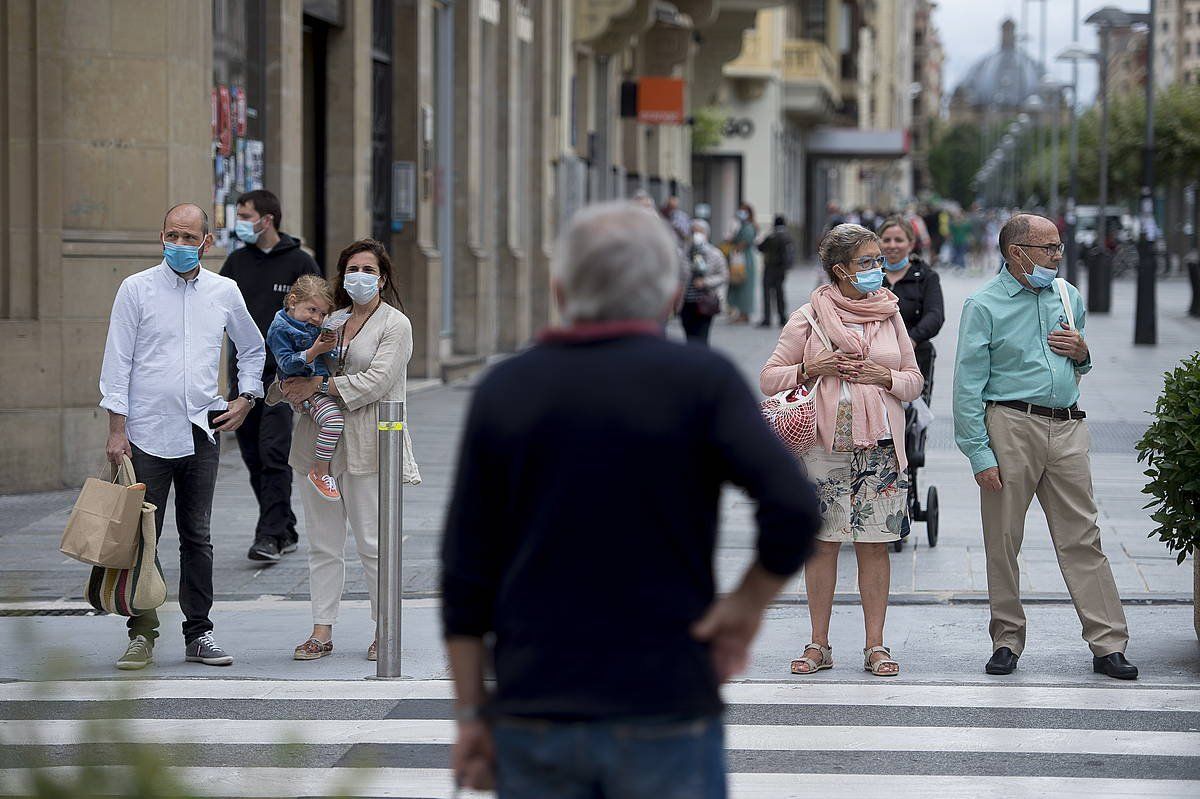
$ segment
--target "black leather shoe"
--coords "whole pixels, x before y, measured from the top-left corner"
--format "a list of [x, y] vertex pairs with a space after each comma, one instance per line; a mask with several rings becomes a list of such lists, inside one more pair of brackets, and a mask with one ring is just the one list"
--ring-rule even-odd
[[1013, 653], [1009, 647], [1001, 647], [996, 649], [992, 656], [985, 666], [985, 673], [993, 675], [1004, 675], [1011, 674], [1015, 669], [1019, 656]]
[[1123, 653], [1117, 652], [1101, 657], [1093, 657], [1093, 669], [1095, 673], [1100, 673], [1117, 679], [1130, 680], [1138, 679], [1138, 668], [1129, 662]]

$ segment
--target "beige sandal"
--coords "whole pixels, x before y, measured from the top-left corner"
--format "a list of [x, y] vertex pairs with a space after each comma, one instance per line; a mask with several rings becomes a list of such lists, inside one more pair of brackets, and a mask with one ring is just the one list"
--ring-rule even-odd
[[[806, 655], [807, 651], [816, 650], [820, 656], [820, 660], [818, 661], [806, 656], [792, 661], [790, 668], [792, 674], [799, 675], [809, 675], [825, 669], [833, 668], [832, 648], [828, 646], [823, 646], [814, 642], [806, 644], [803, 651]], [[801, 664], [807, 665], [807, 670], [801, 670]]]
[[319, 659], [333, 653], [333, 641], [323, 642], [315, 638], [310, 638], [294, 650], [294, 660], [299, 660], [303, 661]]
[[[863, 649], [864, 659], [864, 670], [871, 672], [873, 675], [883, 677], [898, 676], [900, 666], [898, 662], [891, 658], [890, 648], [883, 646], [876, 646]], [[887, 656], [876, 661], [872, 662], [871, 657], [873, 653], [882, 653]], [[882, 667], [890, 665], [895, 666], [895, 671], [881, 671]]]

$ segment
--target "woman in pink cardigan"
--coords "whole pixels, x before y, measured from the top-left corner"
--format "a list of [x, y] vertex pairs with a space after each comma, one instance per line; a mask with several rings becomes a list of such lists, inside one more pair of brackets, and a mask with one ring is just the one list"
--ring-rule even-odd
[[833, 666], [829, 627], [837, 577], [838, 554], [842, 543], [853, 543], [858, 562], [860, 594], [866, 631], [863, 667], [877, 676], [894, 676], [900, 671], [883, 638], [890, 579], [889, 544], [908, 534], [906, 459], [903, 443], [905, 418], [901, 403], [919, 397], [923, 382], [895, 295], [882, 287], [883, 263], [878, 236], [857, 224], [841, 224], [832, 229], [820, 243], [819, 258], [832, 283], [815, 289], [806, 308], [835, 348], [829, 352], [801, 311], [793, 314], [781, 333], [778, 344], [760, 374], [760, 388], [767, 396], [821, 379], [813, 400], [817, 424], [817, 446], [803, 457], [810, 476], [817, 487], [823, 520], [815, 553], [804, 566], [813, 640], [790, 666], [793, 674], [811, 674]]

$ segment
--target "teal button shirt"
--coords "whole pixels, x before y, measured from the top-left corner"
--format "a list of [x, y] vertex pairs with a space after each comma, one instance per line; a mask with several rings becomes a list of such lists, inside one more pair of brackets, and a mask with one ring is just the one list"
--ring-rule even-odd
[[[960, 323], [954, 376], [953, 403], [956, 442], [976, 473], [997, 465], [985, 425], [985, 403], [991, 401], [1021, 401], [1054, 408], [1067, 408], [1078, 402], [1077, 376], [1091, 370], [1090, 356], [1081, 365], [1052, 351], [1046, 337], [1067, 318], [1055, 285], [1036, 292], [1026, 288], [1004, 268], [997, 276], [971, 295], [964, 304]], [[1085, 333], [1086, 311], [1077, 288], [1067, 285], [1077, 330]]]

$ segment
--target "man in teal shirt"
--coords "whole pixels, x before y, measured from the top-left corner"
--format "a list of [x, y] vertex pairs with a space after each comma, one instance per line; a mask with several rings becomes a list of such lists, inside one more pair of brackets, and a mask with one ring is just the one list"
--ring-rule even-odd
[[1093, 366], [1084, 334], [1086, 312], [1077, 289], [1064, 281], [1066, 305], [1054, 280], [1064, 249], [1053, 221], [1037, 215], [1018, 214], [1005, 225], [999, 235], [1000, 250], [1006, 261], [999, 274], [966, 300], [960, 323], [953, 391], [956, 444], [969, 460], [980, 490], [991, 619], [989, 628], [994, 652], [985, 669], [988, 674], [1011, 674], [1024, 647], [1026, 620], [1020, 600], [1018, 560], [1028, 508], [1035, 494], [1045, 513], [1060, 567], [1093, 655], [1093, 671], [1122, 679], [1136, 679], [1138, 670], [1123, 656], [1129, 638], [1126, 620], [1108, 560], [1101, 549], [1089, 460], [1090, 437], [1078, 401], [1078, 379]]

